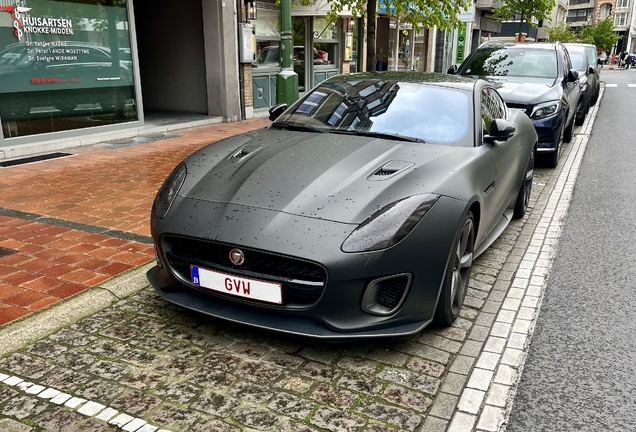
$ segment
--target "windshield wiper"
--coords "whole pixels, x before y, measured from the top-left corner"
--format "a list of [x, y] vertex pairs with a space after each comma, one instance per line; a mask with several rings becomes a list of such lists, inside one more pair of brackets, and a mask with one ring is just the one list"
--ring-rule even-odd
[[295, 123], [274, 122], [270, 125], [273, 127], [277, 127], [283, 129], [298, 131], [310, 132], [325, 133], [326, 130], [303, 125]]
[[425, 143], [425, 140], [415, 137], [401, 135], [397, 134], [377, 132], [365, 131], [352, 130], [336, 129], [329, 129], [328, 131], [331, 133], [351, 135], [357, 135], [364, 136], [397, 140], [412, 142]]

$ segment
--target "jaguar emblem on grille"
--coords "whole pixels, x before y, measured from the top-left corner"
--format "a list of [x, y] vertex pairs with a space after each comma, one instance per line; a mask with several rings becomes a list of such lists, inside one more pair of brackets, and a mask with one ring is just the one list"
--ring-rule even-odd
[[244, 253], [241, 250], [237, 249], [232, 249], [229, 254], [230, 261], [235, 265], [241, 265], [244, 263], [245, 259]]

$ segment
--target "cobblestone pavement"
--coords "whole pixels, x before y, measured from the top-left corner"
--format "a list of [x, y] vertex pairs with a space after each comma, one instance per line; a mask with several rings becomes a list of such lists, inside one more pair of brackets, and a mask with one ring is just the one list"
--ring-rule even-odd
[[554, 170], [536, 169], [529, 213], [521, 220], [513, 221], [501, 237], [474, 264], [468, 295], [459, 319], [450, 328], [430, 328], [414, 336], [334, 345], [327, 345], [232, 325], [181, 309], [162, 300], [148, 286], [131, 296], [0, 359], [0, 430], [103, 431], [110, 430], [143, 431], [300, 431], [495, 431], [505, 426], [506, 412], [522, 363], [556, 242], [591, 124], [588, 119], [570, 145], [565, 146], [560, 165]]

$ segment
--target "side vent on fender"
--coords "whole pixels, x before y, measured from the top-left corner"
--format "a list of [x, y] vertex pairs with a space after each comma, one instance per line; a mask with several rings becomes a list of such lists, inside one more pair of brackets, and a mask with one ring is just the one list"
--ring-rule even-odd
[[384, 180], [391, 178], [402, 172], [415, 165], [414, 163], [405, 161], [388, 161], [380, 167], [367, 177], [367, 180], [373, 181]]

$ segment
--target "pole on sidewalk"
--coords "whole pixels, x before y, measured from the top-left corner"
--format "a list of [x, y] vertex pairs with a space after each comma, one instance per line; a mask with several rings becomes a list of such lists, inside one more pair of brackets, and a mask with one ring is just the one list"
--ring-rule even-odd
[[[281, 43], [280, 47], [281, 59], [281, 72], [277, 75], [276, 84], [276, 104], [285, 103], [289, 106], [299, 99], [298, 82], [298, 75], [294, 72], [293, 65], [293, 52], [292, 29], [291, 6], [291, 0], [280, 0], [281, 14]], [[306, 58], [313, 58], [309, 54]]]

